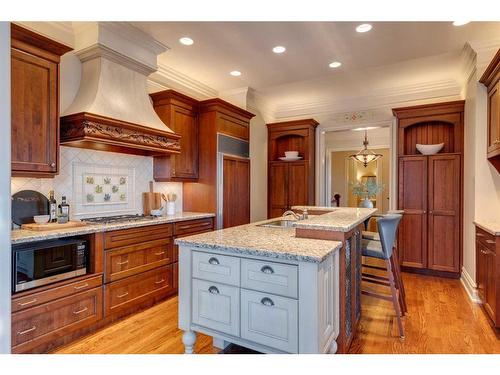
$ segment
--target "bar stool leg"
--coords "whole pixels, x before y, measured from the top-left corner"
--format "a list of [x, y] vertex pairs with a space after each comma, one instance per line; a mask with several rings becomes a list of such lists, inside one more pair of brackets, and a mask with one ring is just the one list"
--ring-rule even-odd
[[404, 316], [407, 313], [408, 309], [407, 310], [406, 295], [402, 275], [397, 250], [398, 249], [394, 248], [393, 253], [391, 257], [392, 262], [394, 271], [395, 271], [396, 285], [399, 291], [400, 296], [399, 300], [400, 300], [401, 309]]
[[401, 316], [401, 312], [399, 300], [399, 292], [396, 288], [395, 283], [393, 270], [391, 266], [391, 261], [387, 258], [386, 263], [388, 272], [389, 282], [391, 290], [392, 298], [393, 305], [396, 313], [398, 323], [400, 338], [404, 339], [405, 335], [404, 334], [404, 328], [402, 322]]

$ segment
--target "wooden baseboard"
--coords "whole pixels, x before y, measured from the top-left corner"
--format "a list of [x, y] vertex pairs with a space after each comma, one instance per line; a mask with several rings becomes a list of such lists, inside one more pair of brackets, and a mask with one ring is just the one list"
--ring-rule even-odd
[[461, 273], [460, 272], [456, 273], [454, 272], [438, 271], [426, 269], [420, 269], [411, 267], [401, 266], [401, 270], [404, 272], [414, 273], [423, 275], [440, 277], [449, 278], [459, 279], [461, 277]]

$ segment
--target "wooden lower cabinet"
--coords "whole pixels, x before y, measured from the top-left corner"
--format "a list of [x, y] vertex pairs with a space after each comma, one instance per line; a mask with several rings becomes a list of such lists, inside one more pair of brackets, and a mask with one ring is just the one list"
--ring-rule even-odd
[[12, 332], [11, 336], [13, 353], [21, 353], [29, 351], [35, 348], [39, 345], [45, 343], [98, 322], [103, 317], [102, 300], [102, 288], [98, 287], [90, 290], [59, 299], [27, 309], [12, 314]]
[[172, 293], [173, 287], [173, 274], [172, 265], [168, 265], [149, 271], [145, 272], [105, 285], [104, 291], [105, 297], [105, 317], [125, 309], [133, 307], [140, 304], [146, 300], [155, 297], [162, 297]]
[[476, 280], [478, 295], [481, 300], [483, 308], [490, 319], [494, 327], [500, 328], [500, 265], [499, 260], [500, 252], [500, 236], [494, 236], [480, 228], [476, 227]]

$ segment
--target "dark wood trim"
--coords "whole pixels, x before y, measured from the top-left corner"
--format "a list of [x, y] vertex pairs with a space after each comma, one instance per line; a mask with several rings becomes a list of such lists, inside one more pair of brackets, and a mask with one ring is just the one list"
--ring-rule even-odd
[[300, 129], [305, 127], [303, 126], [307, 126], [307, 127], [311, 126], [315, 129], [319, 124], [319, 122], [311, 118], [307, 118], [309, 119], [294, 120], [290, 121], [270, 123], [266, 124], [268, 128], [272, 128], [274, 130], [278, 130], [287, 129], [285, 130]]
[[399, 120], [407, 118], [412, 118], [418, 116], [425, 116], [436, 115], [459, 112], [463, 112], [465, 103], [465, 100], [457, 100], [459, 101], [454, 101], [438, 103], [420, 105], [416, 106], [402, 107], [392, 109], [393, 115], [397, 117]]
[[106, 148], [113, 147], [113, 151], [117, 152], [146, 155], [175, 154], [180, 153], [180, 136], [171, 132], [158, 130], [129, 122], [89, 113], [83, 112], [61, 117], [61, 144], [69, 146], [94, 149], [99, 150], [106, 150]]
[[199, 109], [200, 113], [215, 111], [222, 112], [231, 116], [241, 117], [243, 121], [248, 121], [256, 115], [239, 107], [219, 98], [215, 98], [213, 99], [204, 100], [199, 102]]
[[490, 63], [484, 72], [479, 81], [481, 83], [487, 87], [496, 83], [495, 80], [498, 80], [500, 77], [500, 49], [498, 49], [495, 55]]
[[193, 98], [181, 93], [171, 89], [169, 89], [149, 94], [155, 105], [163, 105], [174, 104], [180, 106], [188, 105], [188, 109], [192, 109], [192, 107], [198, 107], [199, 101]]

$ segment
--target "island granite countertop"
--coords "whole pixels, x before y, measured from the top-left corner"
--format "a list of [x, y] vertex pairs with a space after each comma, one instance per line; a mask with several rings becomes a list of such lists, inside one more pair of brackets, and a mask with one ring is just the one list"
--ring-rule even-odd
[[295, 231], [294, 227], [282, 228], [264, 227], [260, 225], [274, 221], [277, 219], [272, 219], [263, 221], [191, 236], [176, 239], [175, 243], [179, 245], [186, 245], [209, 250], [220, 250], [242, 255], [246, 255], [263, 256], [277, 259], [301, 261], [320, 263], [322, 261], [333, 252], [339, 250], [342, 246], [341, 242], [335, 241], [322, 240], [299, 238], [295, 237]]
[[104, 232], [122, 229], [162, 224], [213, 217], [216, 215], [209, 213], [185, 212], [179, 212], [174, 215], [168, 216], [163, 216], [152, 219], [145, 218], [144, 220], [103, 224], [88, 224], [85, 226], [58, 230], [44, 231], [34, 231], [22, 229], [16, 229], [11, 231], [11, 244], [17, 244], [72, 236], [90, 234], [100, 232]]
[[331, 231], [344, 232], [348, 232], [363, 222], [375, 213], [378, 209], [343, 207], [327, 207], [305, 206], [293, 206], [292, 209], [302, 211], [305, 209], [312, 211], [326, 211], [327, 213], [309, 218], [309, 219], [298, 221], [294, 224], [294, 228]]

